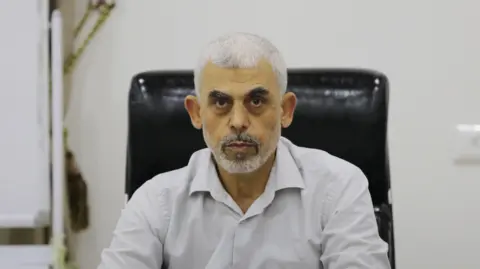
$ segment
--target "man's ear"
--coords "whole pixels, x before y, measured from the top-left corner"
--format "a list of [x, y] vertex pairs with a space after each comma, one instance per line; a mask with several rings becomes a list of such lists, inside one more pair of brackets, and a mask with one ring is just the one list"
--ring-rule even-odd
[[197, 97], [192, 95], [187, 95], [189, 96], [185, 97], [184, 104], [185, 108], [187, 111], [190, 117], [192, 125], [197, 129], [201, 129], [202, 127], [202, 122], [200, 114], [200, 105], [199, 105]]
[[297, 102], [297, 98], [293, 92], [288, 92], [284, 94], [282, 102], [282, 107], [281, 124], [283, 128], [285, 128], [289, 127], [293, 120], [293, 117]]

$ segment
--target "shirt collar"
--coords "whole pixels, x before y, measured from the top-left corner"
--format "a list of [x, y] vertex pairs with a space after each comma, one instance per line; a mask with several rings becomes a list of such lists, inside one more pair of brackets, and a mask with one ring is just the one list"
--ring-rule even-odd
[[[273, 188], [274, 191], [289, 188], [295, 188], [304, 189], [305, 187], [304, 181], [295, 159], [287, 145], [289, 141], [281, 136], [277, 146], [276, 159], [271, 171], [269, 180], [267, 184], [267, 189]], [[188, 166], [190, 167], [190, 171], [194, 173], [192, 182], [190, 186], [189, 193], [190, 195], [196, 192], [209, 192], [212, 194], [226, 193], [218, 177], [210, 149], [204, 149], [194, 153]]]
[[281, 137], [278, 144], [277, 149], [277, 153], [275, 162], [271, 174], [269, 181], [273, 180], [275, 191], [287, 188], [295, 188], [304, 189], [305, 187], [304, 180], [296, 161], [295, 158], [287, 144], [291, 144], [291, 142], [285, 138]]
[[193, 173], [193, 179], [191, 183], [189, 193], [190, 195], [196, 192], [203, 192], [220, 193], [223, 187], [219, 179], [210, 149], [207, 148], [195, 153], [192, 157], [190, 161], [189, 168], [190, 172]]

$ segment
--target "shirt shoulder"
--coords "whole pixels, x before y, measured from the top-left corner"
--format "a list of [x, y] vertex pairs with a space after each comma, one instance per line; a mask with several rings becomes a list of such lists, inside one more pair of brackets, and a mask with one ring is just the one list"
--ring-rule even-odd
[[206, 157], [208, 160], [209, 153], [209, 149], [202, 149], [193, 153], [187, 165], [181, 168], [165, 172], [158, 174], [149, 180], [139, 188], [139, 190], [145, 188], [149, 193], [157, 196], [162, 195], [175, 196], [187, 194], [188, 196], [190, 186], [198, 170], [204, 164]]
[[167, 232], [171, 216], [172, 209], [174, 203], [188, 198], [190, 185], [197, 171], [202, 165], [206, 157], [209, 153], [208, 149], [202, 149], [192, 154], [188, 165], [181, 168], [161, 173], [147, 181], [136, 190], [126, 206], [142, 212], [150, 226], [157, 234], [160, 238], [164, 238]]
[[[321, 219], [323, 227], [337, 209], [364, 192], [368, 194], [368, 180], [360, 168], [353, 164], [347, 161], [330, 154], [322, 150], [297, 146], [284, 138], [284, 142], [289, 150], [303, 178], [306, 188], [306, 195], [310, 197], [313, 202], [315, 207], [321, 212]], [[367, 210], [373, 210], [373, 208], [368, 207]]]
[[311, 187], [319, 185], [325, 187], [332, 184], [337, 185], [343, 185], [348, 184], [352, 177], [356, 176], [360, 173], [362, 173], [359, 167], [345, 160], [335, 156], [323, 150], [298, 146], [286, 139], [282, 139], [282, 141], [287, 147], [304, 179], [307, 186]]
[[368, 181], [359, 167], [345, 160], [335, 156], [323, 150], [298, 146], [286, 139], [282, 138], [282, 142], [287, 146], [304, 180], [306, 188], [321, 201], [316, 201], [319, 203], [321, 202], [325, 212], [330, 211], [327, 209], [333, 207], [337, 200], [346, 195], [352, 195], [356, 188], [364, 189], [368, 187]]

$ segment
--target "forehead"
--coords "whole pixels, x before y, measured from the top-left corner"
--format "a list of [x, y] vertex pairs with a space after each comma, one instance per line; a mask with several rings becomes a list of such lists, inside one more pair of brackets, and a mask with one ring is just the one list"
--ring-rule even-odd
[[214, 90], [221, 91], [234, 96], [237, 95], [242, 95], [253, 89], [253, 88], [262, 87], [266, 89], [271, 93], [278, 93], [279, 91], [275, 74], [270, 64], [264, 60], [260, 60], [256, 67], [248, 68], [223, 68], [212, 63], [211, 62], [207, 63], [202, 72], [201, 77], [201, 86], [200, 91], [202, 94]]

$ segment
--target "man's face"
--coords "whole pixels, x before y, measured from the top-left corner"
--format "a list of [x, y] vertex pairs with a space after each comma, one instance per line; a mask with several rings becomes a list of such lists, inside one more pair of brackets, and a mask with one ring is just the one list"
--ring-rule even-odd
[[248, 173], [256, 170], [265, 163], [275, 150], [281, 133], [282, 101], [276, 75], [267, 61], [260, 61], [256, 67], [243, 69], [233, 69], [222, 68], [210, 63], [205, 66], [202, 75], [200, 89], [200, 95], [197, 100], [199, 104], [199, 111], [205, 142], [212, 151], [218, 164], [227, 171], [231, 173]]

